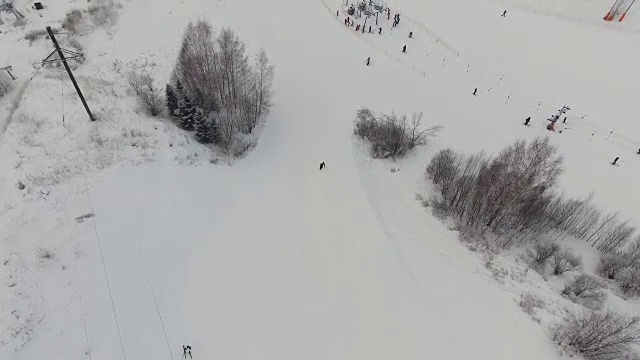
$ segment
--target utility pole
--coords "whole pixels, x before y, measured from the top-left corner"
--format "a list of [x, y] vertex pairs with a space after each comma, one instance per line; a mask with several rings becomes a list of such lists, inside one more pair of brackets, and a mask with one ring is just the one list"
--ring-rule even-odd
[[72, 54], [73, 58], [82, 57], [82, 54], [77, 53], [67, 50], [60, 48], [51, 28], [52, 27], [47, 26], [46, 29], [55, 47], [54, 52], [49, 55], [44, 61], [43, 59], [43, 65], [48, 62], [58, 61], [56, 60], [49, 60], [53, 54], [57, 53], [65, 68], [70, 78], [81, 101], [91, 121], [96, 121], [92, 114], [81, 91], [69, 66], [66, 59], [64, 53]]
[[7, 66], [5, 67], [0, 68], [0, 71], [6, 71], [11, 78], [11, 79], [15, 81], [17, 79], [11, 74], [12, 66]]

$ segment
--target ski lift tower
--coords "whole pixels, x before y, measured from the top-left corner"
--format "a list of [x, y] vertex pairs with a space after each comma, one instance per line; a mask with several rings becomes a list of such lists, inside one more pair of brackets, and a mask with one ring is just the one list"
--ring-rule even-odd
[[363, 0], [359, 2], [357, 7], [361, 17], [363, 14], [365, 17], [365, 22], [362, 28], [366, 27], [366, 22], [368, 18], [375, 15], [376, 19], [376, 25], [378, 25], [378, 18], [379, 14], [387, 10], [388, 7], [386, 2], [382, 0]]

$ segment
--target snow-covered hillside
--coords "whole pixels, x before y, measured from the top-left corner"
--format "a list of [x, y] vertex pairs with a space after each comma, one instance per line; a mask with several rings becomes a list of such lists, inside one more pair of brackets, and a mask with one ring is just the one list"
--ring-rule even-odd
[[[28, 18], [25, 27], [15, 27], [10, 14], [0, 26], [0, 67], [11, 65], [17, 78], [13, 92], [0, 100], [0, 275], [0, 359], [173, 359], [182, 356], [182, 344], [192, 345], [194, 359], [219, 359], [556, 359], [560, 356], [543, 328], [517, 306], [521, 293], [539, 290], [549, 305], [543, 323], [561, 320], [567, 301], [557, 300], [554, 287], [504, 256], [494, 262], [511, 275], [498, 282], [484, 260], [456, 241], [458, 235], [422, 207], [415, 194], [426, 194], [424, 166], [438, 148], [496, 151], [520, 137], [550, 136], [566, 159], [561, 187], [577, 197], [595, 191], [595, 202], [640, 224], [635, 180], [640, 169], [640, 130], [632, 116], [638, 83], [632, 76], [639, 50], [637, 35], [509, 8], [506, 18], [500, 17], [504, 4], [490, 0], [455, 2], [403, 0], [389, 1], [393, 12], [401, 12], [402, 22], [395, 28], [381, 18], [382, 33], [356, 33], [344, 24], [342, 0], [180, 0], [123, 0], [113, 21], [76, 38], [87, 59], [74, 70], [79, 83], [99, 121], [90, 123], [63, 70], [32, 67], [51, 52], [51, 43], [42, 35], [29, 44], [24, 33], [50, 25], [57, 29], [68, 10], [87, 7], [84, 1], [50, 0], [39, 13], [24, 0], [14, 4]], [[145, 66], [159, 84], [168, 83], [186, 24], [199, 18], [208, 19], [216, 28], [232, 27], [253, 51], [264, 46], [276, 68], [274, 105], [255, 149], [236, 163], [197, 142], [167, 119], [149, 117], [140, 112], [123, 76], [130, 67]], [[370, 159], [364, 146], [352, 138], [355, 111], [364, 105], [383, 112], [424, 112], [426, 125], [444, 125], [444, 131], [427, 146], [397, 164]], [[562, 134], [545, 131], [546, 119], [567, 102], [572, 108]], [[618, 300], [634, 314], [638, 303]], [[622, 156], [621, 167], [609, 166], [615, 156]], [[61, 34], [63, 46], [75, 44]], [[521, 125], [531, 115], [533, 127]], [[640, 20], [629, 16], [631, 27]], [[322, 160], [328, 168], [317, 171]]]

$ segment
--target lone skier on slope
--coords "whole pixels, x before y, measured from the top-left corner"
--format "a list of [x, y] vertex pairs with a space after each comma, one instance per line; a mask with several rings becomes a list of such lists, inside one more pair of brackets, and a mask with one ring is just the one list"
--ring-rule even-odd
[[500, 16], [505, 17], [506, 17], [507, 10], [505, 9], [502, 15]]
[[529, 126], [529, 125], [531, 118], [532, 117], [529, 117], [525, 119], [525, 123], [524, 124], [525, 126]]
[[366, 61], [366, 66], [369, 66], [370, 64], [370, 57], [368, 57]]
[[319, 170], [321, 170], [326, 167], [325, 163], [324, 161], [320, 163], [320, 167]]
[[404, 45], [402, 51], [404, 53], [406, 53], [406, 49], [407, 47], [408, 46]]
[[613, 165], [617, 165], [617, 163], [620, 157], [616, 157], [612, 163], [610, 164]]
[[475, 88], [474, 92], [473, 93], [474, 96], [477, 96], [477, 92], [478, 88]]
[[191, 350], [191, 346], [189, 345], [185, 346], [184, 344], [183, 347], [183, 355], [186, 360], [187, 353], [192, 360]]

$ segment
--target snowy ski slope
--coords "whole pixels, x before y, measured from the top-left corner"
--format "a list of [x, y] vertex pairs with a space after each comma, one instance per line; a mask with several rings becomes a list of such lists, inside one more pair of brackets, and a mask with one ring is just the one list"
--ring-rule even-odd
[[[31, 114], [42, 121], [36, 133], [29, 122], [13, 121], [0, 138], [0, 255], [6, 264], [0, 270], [6, 281], [0, 289], [0, 359], [176, 359], [182, 356], [181, 344], [191, 344], [195, 359], [552, 359], [560, 358], [543, 329], [518, 308], [514, 295], [492, 280], [481, 259], [456, 241], [456, 234], [420, 206], [415, 193], [424, 193], [423, 169], [431, 153], [448, 145], [464, 151], [494, 151], [520, 137], [551, 136], [567, 159], [563, 187], [574, 196], [596, 191], [596, 200], [608, 209], [619, 209], [639, 225], [637, 184], [640, 129], [632, 115], [638, 88], [629, 73], [638, 54], [637, 36], [512, 9], [501, 19], [502, 5], [487, 0], [455, 2], [396, 0], [389, 5], [403, 15], [400, 26], [392, 31], [385, 21], [382, 35], [357, 33], [343, 25], [340, 0], [181, 0], [134, 0], [125, 2], [115, 29], [95, 32], [83, 40], [88, 61], [77, 70], [81, 85], [106, 121], [89, 125], [77, 100], [65, 96], [66, 127], [60, 127], [60, 74], [31, 73], [30, 66], [19, 66], [22, 79], [30, 78], [17, 113]], [[207, 152], [165, 122], [148, 119], [134, 112], [118, 67], [148, 62], [160, 83], [168, 80], [186, 23], [203, 16], [217, 27], [230, 26], [253, 48], [264, 46], [276, 66], [275, 103], [256, 149], [232, 166], [210, 164]], [[363, 147], [351, 137], [355, 111], [363, 105], [381, 111], [424, 112], [427, 123], [446, 126], [441, 135], [407, 161], [394, 164], [370, 160]], [[50, 48], [45, 40], [32, 46], [0, 37], [0, 61], [33, 62]], [[96, 133], [120, 139], [123, 128], [140, 131], [140, 149], [110, 141], [110, 159], [94, 145]], [[59, 184], [43, 183], [25, 198], [14, 186], [27, 173], [46, 175], [53, 168], [62, 178]], [[566, 102], [574, 108], [563, 134], [550, 134], [544, 129], [546, 117]], [[52, 0], [48, 16], [57, 20], [76, 2]], [[38, 247], [54, 249], [54, 260], [45, 263], [32, 252]], [[621, 155], [622, 166], [614, 168], [607, 163]], [[521, 126], [525, 117], [533, 116], [532, 128]], [[89, 212], [96, 215], [81, 222], [73, 219]], [[84, 164], [98, 160], [109, 169]], [[326, 161], [327, 170], [317, 171], [320, 161]], [[389, 174], [390, 166], [400, 167], [400, 173]], [[626, 130], [606, 137], [611, 128]], [[3, 111], [11, 105], [3, 98]], [[476, 86], [480, 96], [470, 96]]]

